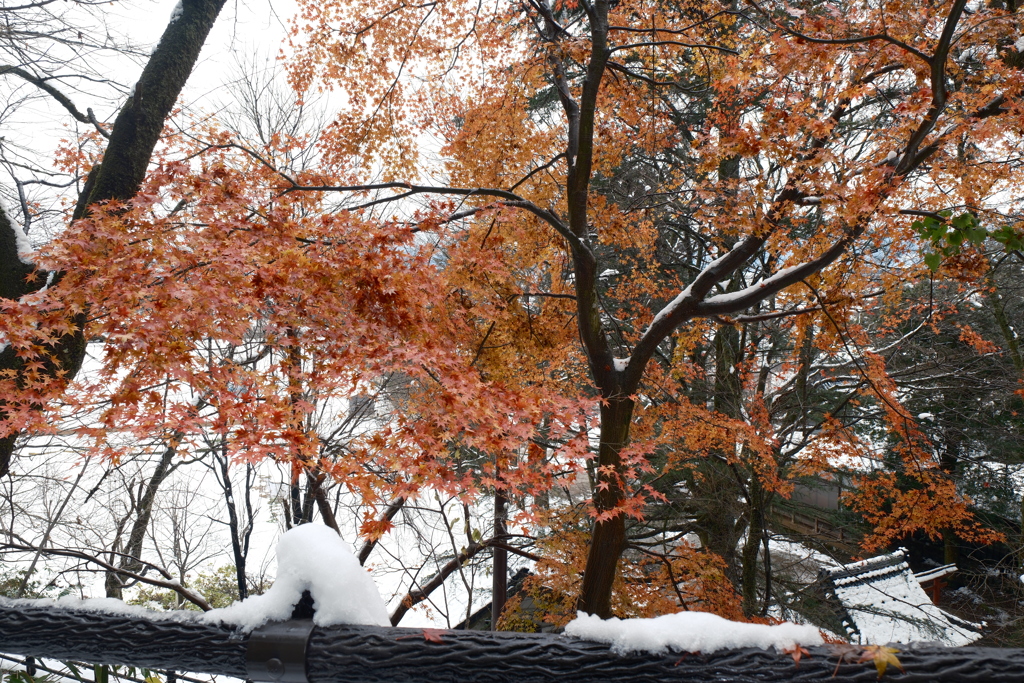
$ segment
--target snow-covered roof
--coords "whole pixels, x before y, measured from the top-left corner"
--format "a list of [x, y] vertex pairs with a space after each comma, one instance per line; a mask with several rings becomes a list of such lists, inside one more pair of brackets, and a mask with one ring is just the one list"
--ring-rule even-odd
[[875, 644], [937, 641], [949, 646], [961, 646], [969, 644], [980, 638], [981, 625], [961, 620], [935, 606], [923, 589], [907, 563], [904, 550], [900, 549], [893, 553], [834, 568], [822, 568], [821, 575], [827, 594], [841, 605], [841, 617], [851, 640], [863, 644]]
[[915, 577], [919, 584], [938, 579], [956, 572], [957, 568], [955, 564], [946, 564], [927, 571], [915, 574]]

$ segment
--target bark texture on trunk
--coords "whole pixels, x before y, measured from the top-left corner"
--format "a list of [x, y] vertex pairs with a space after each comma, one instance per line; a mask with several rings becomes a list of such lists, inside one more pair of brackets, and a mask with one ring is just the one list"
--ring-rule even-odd
[[[595, 507], [599, 516], [594, 525], [580, 596], [577, 605], [578, 610], [605, 618], [612, 616], [611, 601], [613, 586], [617, 573], [617, 565], [626, 543], [625, 521], [624, 514], [612, 512], [624, 499], [624, 490], [621, 478], [621, 450], [628, 442], [634, 403], [627, 395], [603, 401], [601, 409], [601, 426], [598, 456], [599, 471], [598, 488], [594, 496]], [[601, 516], [609, 512], [608, 518]]]

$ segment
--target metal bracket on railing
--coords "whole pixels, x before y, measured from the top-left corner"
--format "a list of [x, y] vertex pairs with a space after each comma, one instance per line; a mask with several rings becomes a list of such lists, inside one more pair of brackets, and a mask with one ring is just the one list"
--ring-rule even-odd
[[281, 683], [308, 683], [306, 672], [306, 659], [307, 643], [313, 627], [312, 620], [304, 619], [269, 623], [252, 631], [247, 641], [246, 658], [247, 675], [253, 681]]

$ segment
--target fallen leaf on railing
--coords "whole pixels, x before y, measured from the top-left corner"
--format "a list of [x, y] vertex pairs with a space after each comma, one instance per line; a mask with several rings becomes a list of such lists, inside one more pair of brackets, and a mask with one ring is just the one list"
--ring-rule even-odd
[[858, 661], [863, 663], [868, 661], [873, 660], [877, 670], [879, 680], [883, 676], [888, 664], [891, 664], [903, 671], [903, 666], [895, 655], [899, 650], [885, 646], [875, 645], [868, 645], [863, 648], [863, 651]]
[[796, 668], [799, 668], [799, 664], [802, 657], [810, 657], [810, 652], [799, 645], [794, 645], [794, 648], [784, 649], [782, 653], [791, 655], [794, 661]]
[[425, 641], [437, 643], [443, 643], [444, 641], [442, 637], [444, 630], [443, 629], [423, 628], [423, 636]]
[[863, 653], [863, 648], [849, 644], [841, 643], [830, 646], [830, 651], [838, 657], [838, 661], [832, 676], [833, 678], [837, 675], [840, 665], [845, 661], [853, 662], [859, 656]]
[[[422, 634], [424, 641], [436, 643], [444, 643], [443, 636], [445, 629], [426, 628], [421, 628]], [[406, 636], [401, 636], [395, 639], [399, 640], [417, 637], [413, 635]]]

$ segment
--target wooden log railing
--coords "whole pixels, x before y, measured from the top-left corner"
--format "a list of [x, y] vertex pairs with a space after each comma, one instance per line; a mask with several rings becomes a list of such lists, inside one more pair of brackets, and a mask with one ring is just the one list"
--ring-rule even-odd
[[[311, 683], [493, 682], [592, 681], [666, 682], [671, 681], [728, 681], [738, 683], [774, 681], [835, 681], [839, 683], [867, 682], [879, 679], [874, 665], [851, 658], [841, 661], [829, 647], [812, 647], [798, 663], [788, 654], [751, 648], [710, 653], [617, 654], [606, 644], [557, 635], [352, 626], [313, 627], [311, 622], [286, 622], [306, 640], [299, 643], [300, 671], [289, 670], [288, 657], [296, 656], [296, 651], [279, 655], [272, 648], [277, 626], [245, 634], [232, 627], [179, 616], [131, 616], [48, 605], [34, 601], [0, 600], [0, 652], [92, 664], [117, 664], [159, 670], [187, 671], [269, 681], [307, 680]], [[926, 683], [1018, 683], [1024, 680], [1024, 650], [968, 647], [902, 646], [898, 654], [904, 673], [889, 665], [885, 679]], [[283, 651], [295, 643], [282, 643]]]

